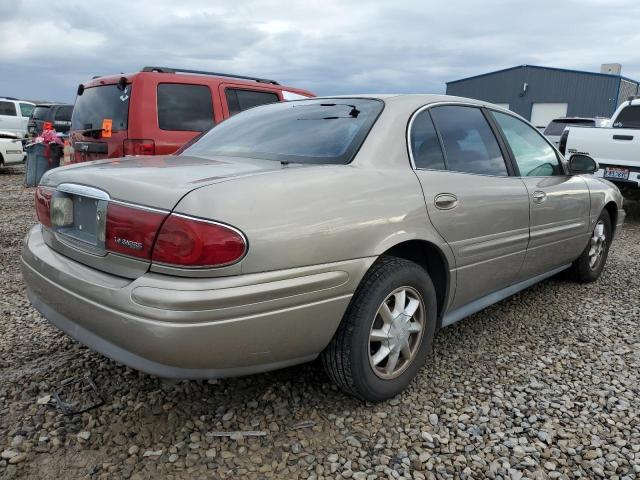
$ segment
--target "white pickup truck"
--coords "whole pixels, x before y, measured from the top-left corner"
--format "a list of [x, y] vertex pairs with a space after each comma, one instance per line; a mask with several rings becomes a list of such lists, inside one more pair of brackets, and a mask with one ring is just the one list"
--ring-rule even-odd
[[640, 97], [632, 97], [621, 105], [613, 115], [608, 127], [600, 128], [592, 128], [570, 127], [565, 130], [560, 140], [559, 150], [568, 158], [577, 153], [588, 155], [596, 160], [601, 168], [594, 174], [614, 182], [627, 197], [640, 199]]

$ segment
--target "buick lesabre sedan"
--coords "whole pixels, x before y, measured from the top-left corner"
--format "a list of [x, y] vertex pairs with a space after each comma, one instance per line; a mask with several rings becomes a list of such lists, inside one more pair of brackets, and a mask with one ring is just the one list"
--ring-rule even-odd
[[590, 175], [598, 166], [590, 157], [576, 155], [567, 162], [537, 130], [513, 113], [493, 105], [461, 98], [429, 95], [405, 95], [308, 99], [258, 107], [227, 119], [173, 156], [123, 158], [65, 167], [47, 172], [35, 194], [39, 224], [26, 235], [21, 264], [31, 303], [53, 324], [88, 347], [129, 366], [158, 376], [191, 379], [247, 375], [321, 358], [331, 379], [345, 391], [367, 401], [380, 401], [403, 391], [425, 362], [435, 331], [565, 269], [577, 282], [595, 281], [603, 269], [614, 233], [624, 220], [621, 195], [614, 185]]

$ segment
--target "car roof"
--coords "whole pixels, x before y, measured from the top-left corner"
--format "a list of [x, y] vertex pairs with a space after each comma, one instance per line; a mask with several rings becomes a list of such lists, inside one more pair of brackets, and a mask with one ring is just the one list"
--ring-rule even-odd
[[381, 100], [385, 102], [388, 106], [411, 108], [416, 109], [426, 105], [438, 103], [461, 103], [473, 105], [489, 107], [493, 109], [510, 113], [517, 116], [514, 112], [489, 102], [469, 98], [439, 94], [356, 94], [354, 95], [345, 95], [316, 97], [313, 99], [348, 98], [367, 98]]

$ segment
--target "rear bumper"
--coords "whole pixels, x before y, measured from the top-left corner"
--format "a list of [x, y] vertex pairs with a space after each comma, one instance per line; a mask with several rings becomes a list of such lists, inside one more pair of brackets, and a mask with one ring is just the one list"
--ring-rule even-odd
[[318, 355], [331, 339], [360, 280], [374, 259], [370, 258], [279, 271], [229, 277], [191, 279], [148, 273], [132, 281], [98, 271], [60, 255], [45, 244], [40, 227], [36, 226], [26, 236], [22, 256], [22, 270], [30, 301], [51, 323], [90, 348], [135, 369], [166, 378], [213, 378], [243, 375], [275, 369], [311, 360]]

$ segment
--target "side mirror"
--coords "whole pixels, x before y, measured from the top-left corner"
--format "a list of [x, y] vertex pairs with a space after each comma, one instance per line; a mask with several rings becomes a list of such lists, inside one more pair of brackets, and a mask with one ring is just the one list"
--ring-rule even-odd
[[571, 174], [592, 174], [596, 172], [599, 168], [598, 163], [594, 159], [587, 155], [579, 154], [575, 154], [570, 157], [569, 162], [569, 168]]

